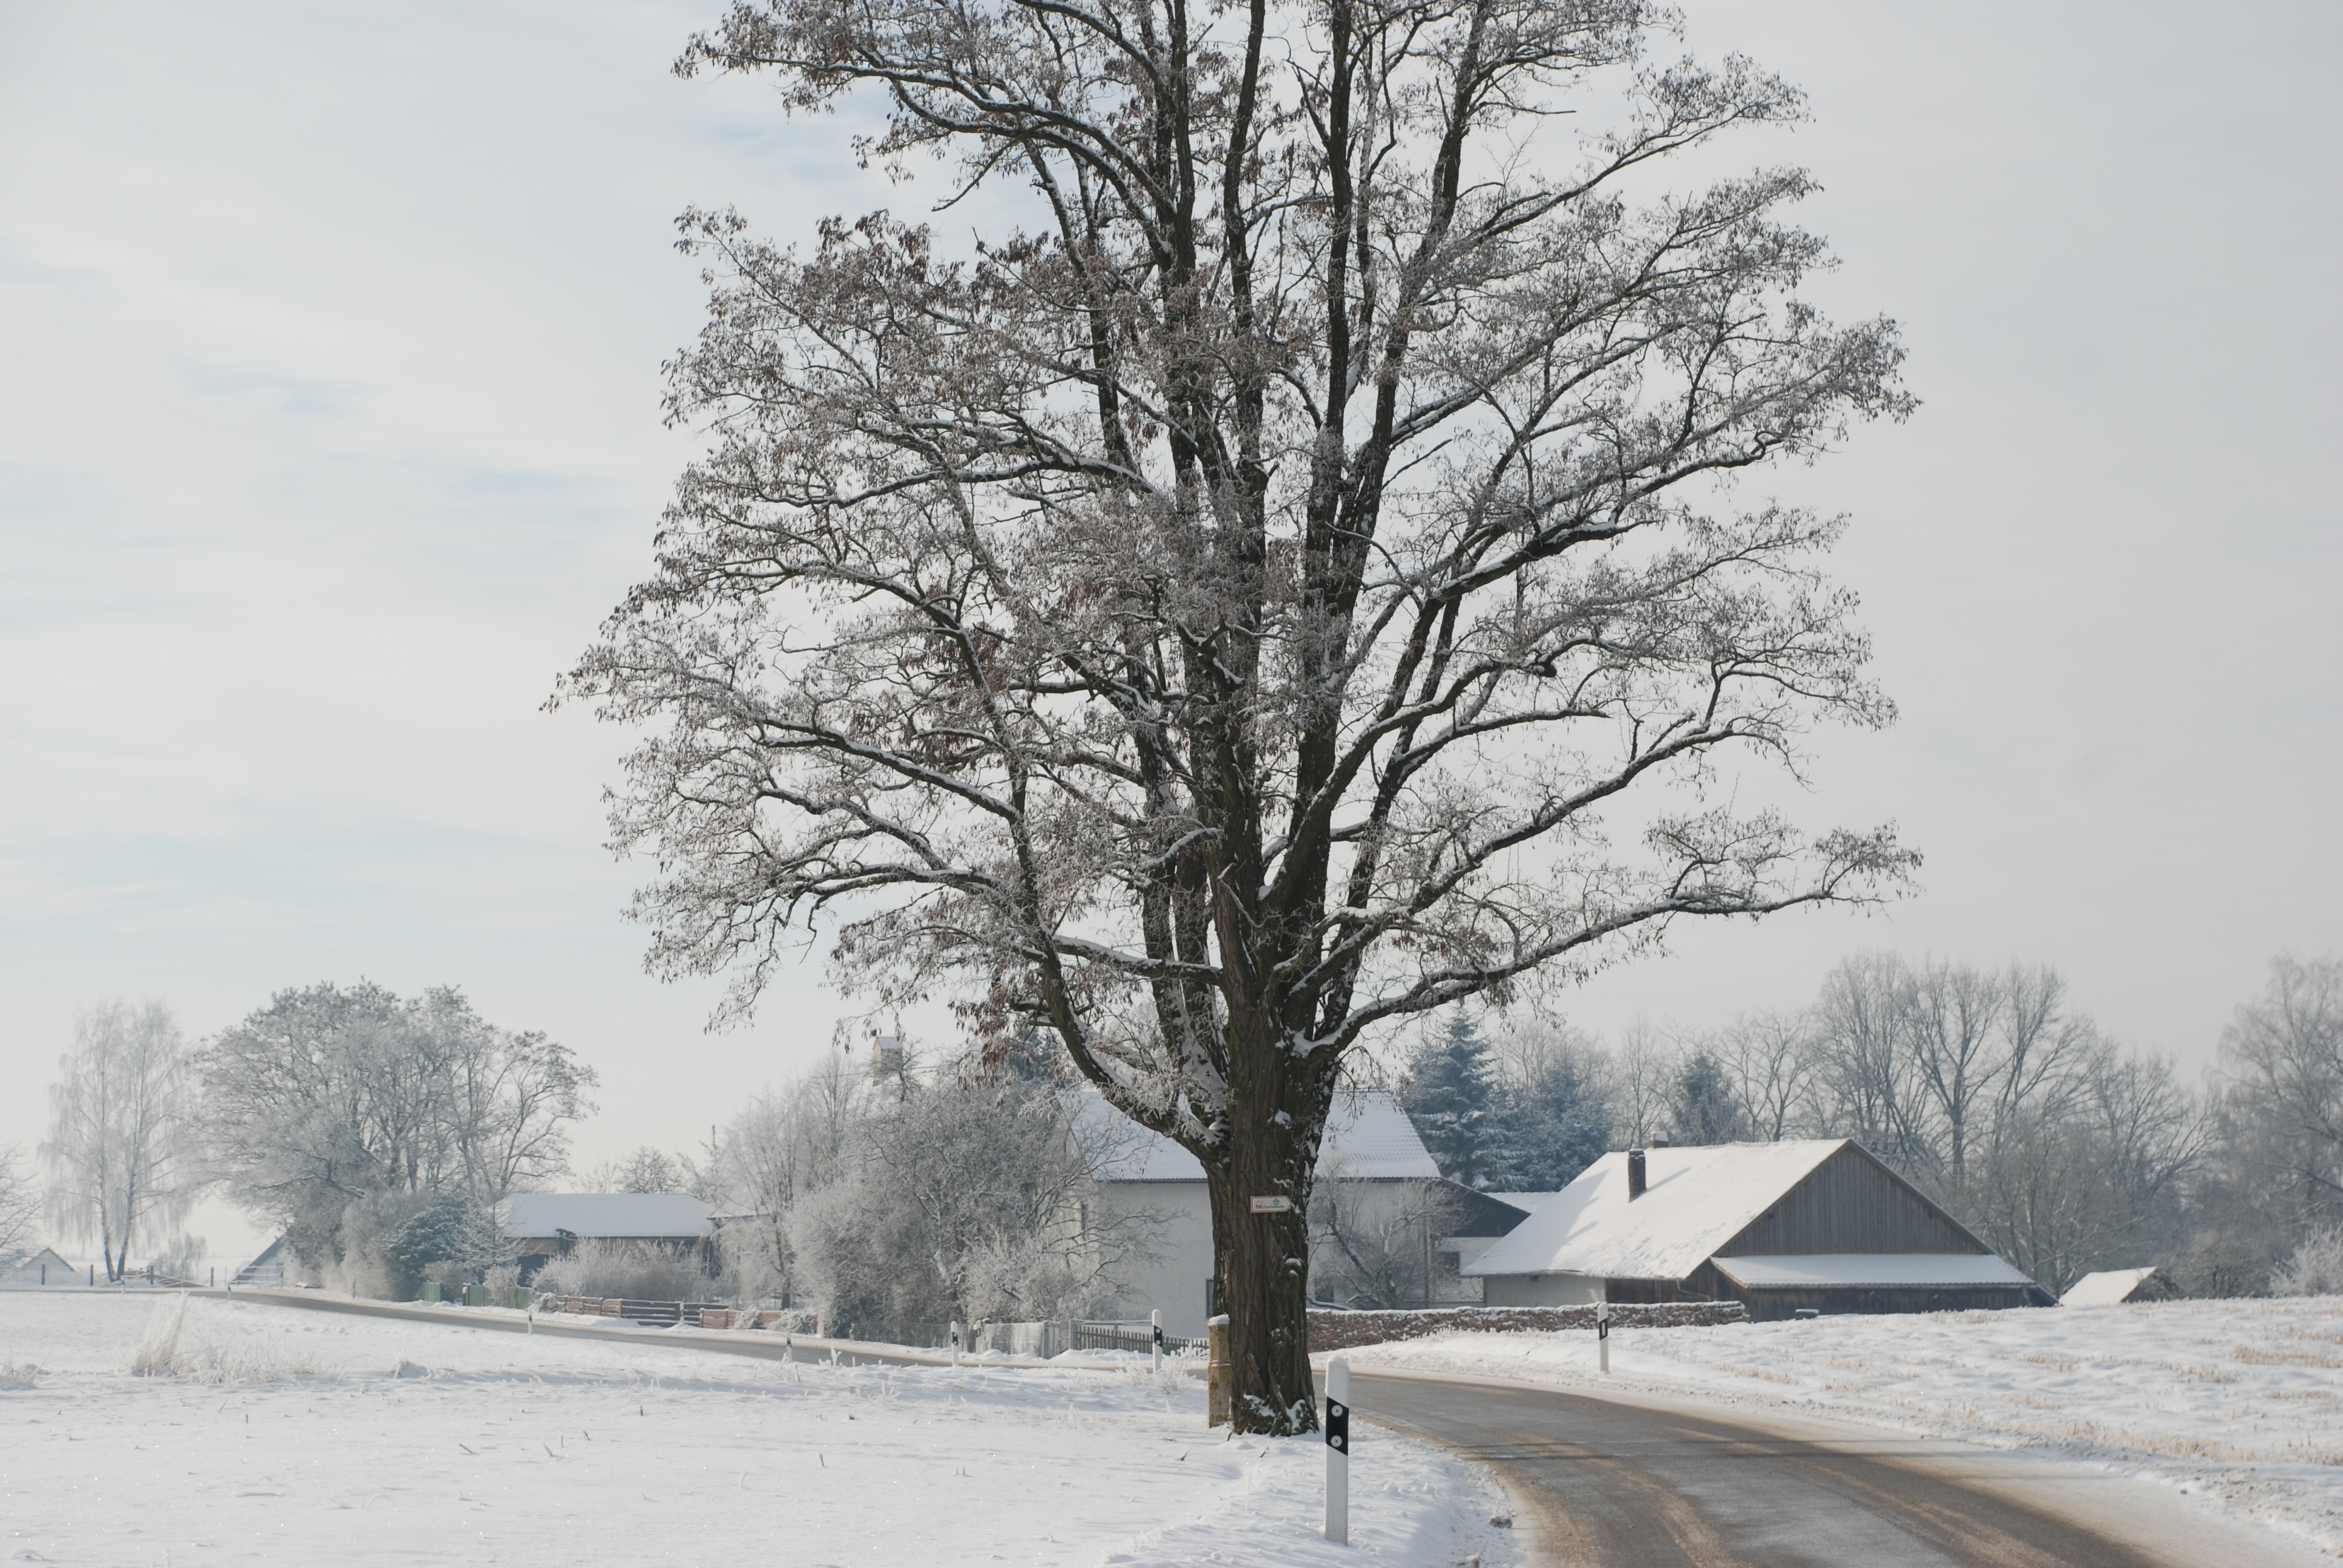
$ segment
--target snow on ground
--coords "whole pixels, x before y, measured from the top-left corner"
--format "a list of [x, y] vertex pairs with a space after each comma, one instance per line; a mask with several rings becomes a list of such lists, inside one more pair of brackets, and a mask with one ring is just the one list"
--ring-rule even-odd
[[1630, 1329], [1614, 1332], [1610, 1378], [1602, 1378], [1591, 1332], [1452, 1334], [1350, 1352], [1353, 1363], [1717, 1398], [1735, 1404], [1783, 1406], [1919, 1434], [2008, 1448], [2055, 1451], [2182, 1492], [2235, 1520], [2275, 1527], [2343, 1556], [2343, 1298], [2227, 1301], [1920, 1315], [1856, 1316], [1703, 1329]]
[[662, 1344], [588, 1342], [198, 1297], [188, 1302], [174, 1372], [132, 1374], [153, 1317], [178, 1297], [0, 1292], [0, 1561], [121, 1564], [231, 1563], [702, 1563], [733, 1559], [786, 1564], [1396, 1563], [1513, 1563], [1511, 1534], [1487, 1523], [1508, 1505], [1489, 1474], [1427, 1446], [1372, 1427], [1357, 1433], [1352, 1483], [1353, 1546], [1345, 1553], [1320, 1540], [1324, 1449], [1316, 1441], [1232, 1441], [1205, 1430], [1201, 1380], [1147, 1372], [795, 1366]]

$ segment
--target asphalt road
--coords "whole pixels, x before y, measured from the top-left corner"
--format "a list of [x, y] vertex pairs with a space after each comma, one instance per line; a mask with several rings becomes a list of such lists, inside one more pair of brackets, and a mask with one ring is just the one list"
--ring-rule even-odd
[[1353, 1403], [1360, 1416], [1424, 1436], [1500, 1469], [1518, 1501], [1534, 1563], [1623, 1568], [1748, 1565], [1756, 1568], [2160, 1568], [2166, 1564], [2292, 1563], [2301, 1560], [2276, 1543], [2231, 1532], [2178, 1509], [2148, 1486], [2099, 1472], [1858, 1429], [1720, 1420], [1674, 1402], [1619, 1402], [1556, 1390], [1353, 1372]]

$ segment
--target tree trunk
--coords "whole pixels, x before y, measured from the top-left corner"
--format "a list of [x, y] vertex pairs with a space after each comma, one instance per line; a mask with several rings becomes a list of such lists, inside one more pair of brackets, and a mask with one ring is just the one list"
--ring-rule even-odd
[[[1232, 1379], [1232, 1423], [1237, 1432], [1282, 1435], [1316, 1430], [1318, 1424], [1307, 1343], [1307, 1299], [1310, 1261], [1308, 1207], [1323, 1111], [1278, 1104], [1271, 1096], [1232, 1094], [1227, 1161], [1207, 1164], [1221, 1311], [1229, 1314]], [[1286, 1198], [1292, 1206], [1284, 1211], [1253, 1212], [1254, 1198]]]

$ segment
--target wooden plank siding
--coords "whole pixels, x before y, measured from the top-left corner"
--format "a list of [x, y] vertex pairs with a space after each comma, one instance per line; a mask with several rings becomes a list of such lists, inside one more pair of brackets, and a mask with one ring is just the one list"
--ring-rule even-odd
[[1714, 1254], [1720, 1257], [1831, 1253], [1986, 1253], [1993, 1250], [1865, 1151], [1850, 1141]]

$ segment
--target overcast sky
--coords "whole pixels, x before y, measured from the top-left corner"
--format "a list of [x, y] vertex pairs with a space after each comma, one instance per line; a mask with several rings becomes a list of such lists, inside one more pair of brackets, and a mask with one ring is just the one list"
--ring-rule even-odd
[[[812, 1060], [848, 1007], [807, 971], [747, 1031], [703, 1034], [715, 989], [651, 982], [619, 910], [635, 874], [599, 848], [619, 736], [538, 705], [617, 597], [647, 567], [654, 516], [693, 441], [659, 424], [659, 363], [695, 329], [705, 291], [670, 244], [679, 208], [733, 203], [769, 233], [805, 236], [822, 212], [921, 203], [852, 170], [839, 122], [789, 123], [762, 85], [673, 80], [666, 65], [719, 5], [76, 5], [0, 0], [0, 1142], [39, 1137], [44, 1091], [78, 1005], [116, 993], [164, 996], [200, 1036], [297, 984], [370, 977], [402, 991], [457, 982], [497, 1021], [550, 1030], [600, 1070], [603, 1110], [580, 1135], [586, 1156], [698, 1139], [749, 1089]], [[1805, 1000], [1835, 959], [1861, 947], [2063, 967], [2079, 1003], [2127, 1041], [2200, 1065], [2272, 954], [2343, 950], [2338, 450], [2343, 6], [1765, 4], [1690, 5], [1689, 45], [1748, 53], [1809, 88], [1815, 124], [1746, 148], [1748, 160], [1805, 162], [1827, 187], [1802, 214], [1845, 258], [1822, 292], [1836, 312], [1888, 311], [1905, 323], [1920, 414], [1763, 488], [1857, 518], [1839, 569], [1862, 593], [1899, 727], [1820, 742], [1810, 823], [1896, 821], [1927, 855], [1921, 896], [1892, 910], [1696, 931], [1587, 987], [1578, 1015], [1605, 1031], [1642, 1013], [1701, 1024]]]

